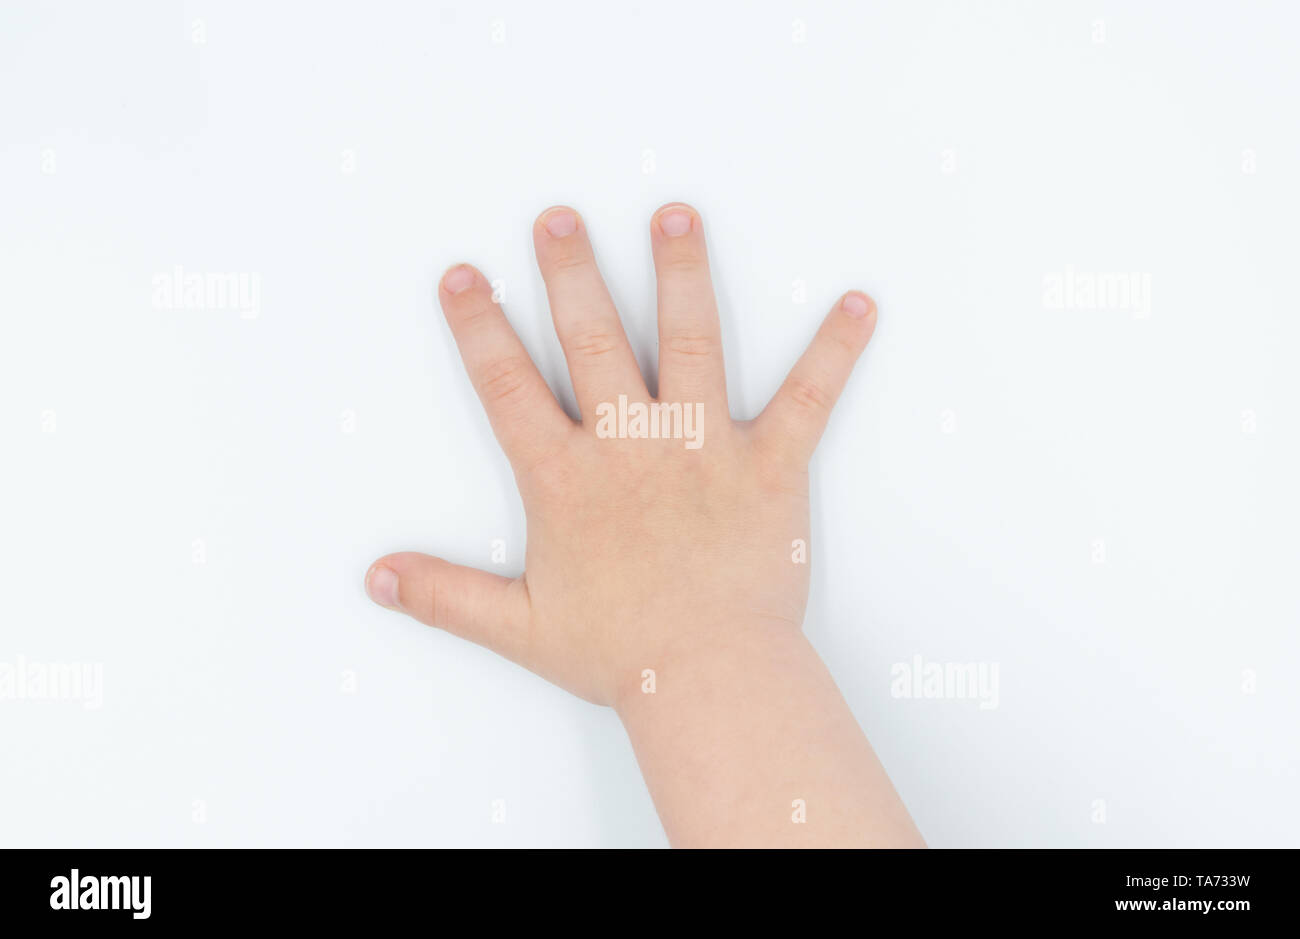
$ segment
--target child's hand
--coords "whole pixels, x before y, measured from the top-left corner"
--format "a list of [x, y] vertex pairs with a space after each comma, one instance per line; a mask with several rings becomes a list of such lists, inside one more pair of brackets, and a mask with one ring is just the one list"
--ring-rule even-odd
[[386, 556], [371, 569], [368, 584], [373, 599], [490, 648], [588, 700], [607, 705], [639, 690], [647, 667], [670, 681], [673, 661], [740, 640], [755, 630], [799, 630], [808, 590], [808, 564], [794, 562], [795, 541], [809, 542], [807, 463], [839, 391], [876, 325], [875, 307], [864, 294], [850, 293], [837, 302], [812, 345], [762, 415], [753, 422], [732, 422], [728, 409], [719, 323], [700, 217], [687, 206], [671, 205], [657, 213], [650, 226], [659, 288], [659, 402], [682, 406], [665, 415], [678, 437], [624, 439], [597, 436], [597, 407], [608, 401], [612, 415], [600, 432], [618, 431], [620, 395], [631, 405], [653, 402], [596, 265], [587, 231], [575, 211], [552, 208], [534, 224], [536, 252], [581, 412], [580, 425], [566, 417], [508, 323], [485, 276], [469, 266], [454, 267], [444, 276], [439, 297], [471, 378], [515, 472], [527, 515], [526, 573], [515, 581], [411, 553]]
[[[443, 277], [439, 297], [469, 374], [516, 476], [527, 516], [526, 573], [513, 580], [413, 553], [391, 554], [374, 563], [366, 585], [374, 601], [480, 643], [592, 702], [614, 705], [631, 727], [637, 713], [672, 715], [675, 725], [709, 706], [701, 698], [762, 677], [774, 694], [796, 679], [819, 692], [824, 683], [847, 712], [800, 633], [810, 577], [794, 542], [810, 543], [807, 462], [854, 364], [877, 323], [875, 304], [861, 292], [841, 296], [774, 398], [756, 421], [736, 422], [729, 416], [719, 323], [700, 216], [688, 206], [673, 203], [659, 210], [650, 223], [659, 294], [659, 394], [651, 398], [594, 259], [585, 225], [571, 208], [550, 208], [533, 226], [536, 252], [582, 417], [576, 424], [561, 409], [496, 303], [486, 277], [469, 266], [452, 267]], [[823, 781], [813, 780], [772, 807], [788, 826], [791, 801]], [[717, 733], [730, 733], [724, 723], [705, 731], [699, 745], [718, 754]], [[753, 766], [739, 768], [742, 779], [762, 776]]]

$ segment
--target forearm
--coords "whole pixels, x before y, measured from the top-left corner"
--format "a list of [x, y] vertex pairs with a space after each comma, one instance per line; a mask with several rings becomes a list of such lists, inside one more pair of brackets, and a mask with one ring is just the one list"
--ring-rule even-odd
[[783, 625], [746, 630], [656, 670], [654, 694], [636, 690], [622, 697], [617, 705], [659, 814], [673, 846], [921, 847], [921, 837], [825, 666], [802, 634]]

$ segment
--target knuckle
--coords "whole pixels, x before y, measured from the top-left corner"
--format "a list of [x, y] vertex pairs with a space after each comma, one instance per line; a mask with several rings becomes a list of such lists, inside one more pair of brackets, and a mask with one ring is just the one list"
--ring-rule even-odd
[[758, 476], [760, 487], [767, 491], [778, 491], [783, 487], [777, 483], [782, 478], [786, 464], [799, 464], [794, 455], [798, 448], [784, 430], [778, 432], [775, 428], [768, 428], [752, 435], [752, 448], [760, 458]]
[[603, 357], [613, 352], [618, 346], [618, 339], [610, 330], [602, 328], [593, 328], [579, 331], [572, 337], [570, 345], [573, 352], [577, 355], [588, 358]]
[[861, 352], [862, 344], [858, 339], [843, 332], [838, 331], [831, 334], [829, 340], [838, 354], [849, 362], [853, 362]]
[[434, 566], [434, 575], [429, 579], [426, 597], [422, 598], [427, 610], [428, 623], [438, 628], [444, 628], [451, 621], [450, 617], [448, 589], [449, 579], [446, 575], [448, 566], [445, 562], [437, 561]]
[[476, 302], [464, 306], [459, 313], [459, 318], [462, 324], [467, 327], [484, 322], [488, 318], [495, 313], [497, 308], [490, 301], [486, 302], [481, 298], [476, 298]]
[[666, 274], [684, 274], [693, 275], [703, 271], [703, 259], [696, 253], [683, 251], [671, 253], [661, 259], [659, 263], [660, 272]]
[[484, 367], [480, 377], [480, 390], [485, 400], [495, 404], [509, 404], [522, 398], [527, 387], [529, 363], [522, 356], [507, 356], [489, 363]]
[[[500, 653], [515, 662], [523, 663], [533, 660], [534, 635], [531, 626], [531, 616], [523, 622], [512, 621], [512, 617], [503, 611], [496, 619], [500, 625], [494, 641], [494, 647], [499, 649]], [[506, 596], [502, 598], [503, 605], [507, 603], [526, 609], [531, 608], [531, 599], [526, 577], [522, 575], [509, 583]]]
[[665, 348], [672, 355], [686, 358], [711, 355], [717, 352], [720, 346], [720, 340], [718, 336], [709, 334], [700, 334], [678, 333], [665, 338]]
[[531, 484], [546, 492], [559, 492], [573, 480], [571, 468], [562, 457], [566, 449], [562, 440], [553, 446], [532, 455], [524, 465], [523, 476], [529, 480]]
[[787, 380], [787, 393], [791, 401], [802, 410], [820, 415], [826, 415], [831, 409], [833, 400], [830, 394], [819, 384], [813, 380], [801, 377], [792, 377]]
[[592, 259], [584, 252], [566, 252], [557, 254], [550, 259], [550, 265], [555, 272], [565, 272], [580, 271], [590, 266]]

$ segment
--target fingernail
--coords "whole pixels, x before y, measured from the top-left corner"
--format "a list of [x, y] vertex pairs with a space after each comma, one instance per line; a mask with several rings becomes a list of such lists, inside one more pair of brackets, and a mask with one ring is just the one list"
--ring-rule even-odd
[[659, 224], [664, 234], [670, 237], [678, 237], [689, 233], [692, 228], [692, 217], [689, 212], [679, 209], [673, 209], [660, 216]]
[[566, 209], [560, 209], [549, 214], [544, 221], [544, 226], [551, 236], [557, 238], [563, 238], [573, 234], [577, 230], [578, 224], [576, 213]]
[[465, 266], [457, 266], [448, 271], [443, 277], [443, 286], [450, 294], [457, 294], [469, 288], [475, 281], [473, 272]]
[[371, 599], [381, 606], [392, 609], [400, 609], [399, 588], [399, 580], [395, 572], [386, 566], [375, 566], [366, 581], [366, 590]]
[[843, 300], [842, 305], [846, 313], [855, 318], [863, 318], [868, 314], [870, 307], [868, 301], [862, 296], [858, 294], [847, 294]]

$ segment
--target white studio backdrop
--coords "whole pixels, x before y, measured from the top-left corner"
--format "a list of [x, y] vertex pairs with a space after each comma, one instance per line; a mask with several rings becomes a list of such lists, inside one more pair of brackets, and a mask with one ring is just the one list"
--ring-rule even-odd
[[[570, 410], [573, 402], [531, 252], [531, 221], [554, 202], [579, 208], [643, 365], [657, 354], [648, 217], [663, 201], [686, 200], [703, 212], [723, 317], [733, 412], [754, 416], [841, 291], [860, 286], [879, 300], [880, 324], [813, 463], [813, 590], [806, 626], [932, 846], [1295, 846], [1298, 842], [1297, 544], [1300, 149], [1296, 7], [1286, 4], [1103, 3], [268, 3], [6, 4], [0, 15], [0, 418], [3, 434], [0, 683], [0, 844], [21, 846], [452, 845], [660, 846], [666, 843], [618, 719], [473, 646], [372, 606], [360, 586], [369, 561], [391, 550], [420, 550], [518, 573], [526, 534], [520, 500], [435, 303], [436, 279], [451, 262], [470, 260], [497, 282], [515, 327]], [[902, 697], [919, 655], [921, 667], [996, 669], [996, 693]], [[43, 695], [13, 679], [61, 664], [83, 668], [81, 694]], [[234, 291], [211, 302], [170, 285], [233, 273]]]

